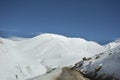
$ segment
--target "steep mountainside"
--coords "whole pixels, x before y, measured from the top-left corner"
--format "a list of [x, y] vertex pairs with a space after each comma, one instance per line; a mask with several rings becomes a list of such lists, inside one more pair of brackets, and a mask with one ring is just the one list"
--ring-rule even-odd
[[86, 75], [88, 77], [92, 79], [93, 80], [114, 80], [112, 79], [116, 80], [120, 80], [120, 46], [117, 47], [102, 53], [98, 54], [95, 56], [88, 59], [87, 57], [86, 59], [84, 58], [83, 60], [76, 64], [75, 68], [79, 71]]

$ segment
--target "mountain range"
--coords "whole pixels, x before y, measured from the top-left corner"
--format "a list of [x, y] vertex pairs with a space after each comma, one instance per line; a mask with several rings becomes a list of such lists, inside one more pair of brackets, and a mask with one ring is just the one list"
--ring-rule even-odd
[[[94, 57], [90, 60], [92, 60], [92, 62], [89, 68], [87, 67], [90, 62], [91, 61], [86, 61], [83, 63], [85, 64], [75, 69], [79, 69], [81, 71], [85, 71], [85, 73], [86, 75], [92, 72], [98, 64], [100, 65], [104, 65], [104, 66], [103, 70], [97, 75], [99, 76], [102, 74], [107, 73], [111, 75], [114, 74], [110, 72], [113, 72], [114, 72], [115, 77], [119, 78], [120, 80], [119, 74], [119, 70], [120, 70], [119, 66], [120, 66], [119, 62], [120, 58], [120, 40], [115, 41], [107, 44], [105, 45], [101, 45], [93, 41], [88, 41], [84, 39], [80, 38], [76, 38], [66, 37], [61, 35], [55, 34], [46, 33], [42, 34], [32, 38], [22, 38], [19, 40], [12, 39], [0, 38], [0, 79], [3, 80], [21, 80], [32, 79], [37, 76], [41, 76], [46, 74], [50, 72], [52, 70], [56, 68], [57, 68], [59, 72], [61, 69], [62, 67], [69, 66], [74, 66], [75, 63], [80, 61], [83, 60], [83, 57]], [[101, 57], [103, 58], [97, 59], [95, 60], [96, 55], [100, 54], [100, 53], [104, 53]], [[110, 51], [112, 55], [110, 58]], [[112, 66], [109, 64], [111, 61]], [[112, 69], [112, 71], [108, 71]], [[93, 75], [88, 75], [91, 76]]]

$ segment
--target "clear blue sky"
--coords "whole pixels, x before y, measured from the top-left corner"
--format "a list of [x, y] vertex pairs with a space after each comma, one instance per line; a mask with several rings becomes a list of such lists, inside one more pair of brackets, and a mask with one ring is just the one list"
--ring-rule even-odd
[[[92, 40], [98, 42], [102, 44], [109, 42], [115, 39], [120, 37], [120, 0], [0, 0], [0, 36], [25, 36], [30, 37], [36, 35], [36, 33], [45, 33], [45, 32], [61, 34], [69, 37], [80, 37], [84, 38], [88, 40]], [[34, 33], [34, 35], [32, 34], [30, 33]]]

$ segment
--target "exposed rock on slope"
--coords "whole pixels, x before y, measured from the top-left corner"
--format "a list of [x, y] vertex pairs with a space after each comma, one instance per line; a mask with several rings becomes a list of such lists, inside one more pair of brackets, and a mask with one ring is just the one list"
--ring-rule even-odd
[[85, 59], [83, 62], [81, 61], [75, 66], [73, 68], [81, 72], [91, 79], [92, 80], [120, 80], [120, 46], [119, 46], [115, 48], [107, 51], [103, 53], [98, 54], [95, 56], [91, 58], [93, 59], [86, 61]]

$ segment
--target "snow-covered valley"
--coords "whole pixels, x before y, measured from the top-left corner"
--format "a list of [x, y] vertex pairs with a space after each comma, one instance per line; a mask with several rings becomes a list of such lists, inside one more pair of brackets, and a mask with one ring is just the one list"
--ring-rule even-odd
[[[63, 36], [55, 34], [53, 34], [45, 33], [32, 38], [20, 40], [18, 41], [8, 39], [0, 38], [0, 80], [22, 80], [31, 79], [37, 76], [44, 75], [49, 72], [50, 72], [50, 70], [57, 68], [61, 68], [65, 66], [74, 66], [75, 63], [81, 60], [82, 60], [83, 57], [91, 57], [104, 52], [104, 54], [105, 57], [95, 60], [93, 58], [93, 62], [89, 70], [95, 69], [94, 68], [96, 67], [95, 64], [100, 64], [105, 66], [102, 71], [108, 72], [108, 74], [110, 69], [112, 68], [107, 66], [112, 66], [108, 63], [111, 63], [115, 69], [111, 72], [118, 71], [115, 73], [118, 78], [119, 74], [118, 68], [120, 70], [119, 66], [120, 66], [119, 62], [120, 50], [120, 41], [110, 43], [106, 45], [103, 45], [103, 46], [93, 41], [88, 41], [81, 38], [70, 38]], [[85, 62], [85, 63], [81, 68], [80, 66], [80, 70], [87, 70], [85, 71], [91, 72], [86, 69], [86, 64], [87, 66], [89, 62]], [[109, 51], [111, 51], [113, 52], [112, 57], [109, 57], [105, 56], [106, 55], [108, 55]], [[109, 68], [107, 70], [106, 67], [108, 67]]]

